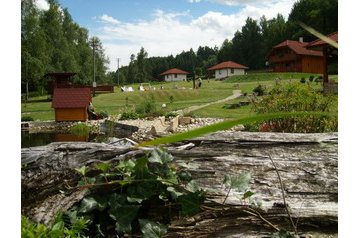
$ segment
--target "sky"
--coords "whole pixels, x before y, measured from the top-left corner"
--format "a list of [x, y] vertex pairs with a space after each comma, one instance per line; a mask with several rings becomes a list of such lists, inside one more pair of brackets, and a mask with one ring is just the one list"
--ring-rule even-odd
[[[287, 18], [295, 0], [176, 0], [57, 0], [62, 8], [67, 8], [75, 22], [88, 29], [90, 35], [99, 37], [104, 46], [105, 52], [110, 61], [109, 66], [109, 71], [116, 71], [119, 57], [119, 66], [128, 65], [131, 54], [137, 54], [142, 46], [147, 52], [149, 57], [175, 55], [192, 48], [195, 52], [199, 46], [220, 47], [224, 39], [232, 39], [236, 31], [241, 29], [248, 17], [259, 20], [264, 14], [268, 20], [280, 13]], [[39, 9], [48, 9], [46, 0], [36, 0]]]

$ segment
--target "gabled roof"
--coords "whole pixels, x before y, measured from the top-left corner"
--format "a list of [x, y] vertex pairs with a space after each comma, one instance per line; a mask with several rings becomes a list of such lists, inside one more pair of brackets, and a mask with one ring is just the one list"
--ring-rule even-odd
[[303, 42], [288, 40], [286, 40], [273, 47], [273, 49], [269, 52], [271, 53], [274, 49], [285, 48], [285, 47], [289, 48], [297, 54], [302, 55], [323, 56], [324, 55], [320, 52], [315, 51], [304, 48], [309, 44], [307, 42]]
[[227, 62], [223, 62], [213, 66], [207, 69], [210, 70], [214, 70], [230, 68], [244, 69], [248, 69], [249, 68], [245, 66], [234, 62], [232, 61], [225, 61]]
[[[327, 45], [328, 43], [320, 39], [318, 39], [316, 40], [311, 42], [305, 47], [309, 48], [313, 48], [320, 47], [324, 45]], [[334, 32], [328, 35], [326, 36], [329, 38], [334, 41], [338, 43], [338, 32]]]
[[160, 74], [161, 75], [176, 74], [189, 74], [188, 72], [181, 70], [177, 68], [173, 68], [171, 69], [170, 69]]
[[52, 103], [52, 107], [55, 108], [82, 108], [88, 106], [90, 101], [91, 101], [91, 89], [89, 88], [55, 88], [54, 91]]

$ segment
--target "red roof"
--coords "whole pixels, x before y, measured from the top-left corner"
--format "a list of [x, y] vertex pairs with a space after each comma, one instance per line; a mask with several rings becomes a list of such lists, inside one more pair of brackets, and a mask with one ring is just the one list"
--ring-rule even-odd
[[248, 69], [249, 68], [245, 66], [234, 62], [232, 61], [225, 61], [227, 62], [223, 62], [213, 66], [207, 69], [210, 70], [214, 70], [230, 68], [244, 69]]
[[[320, 39], [317, 39], [317, 40], [310, 42], [307, 46], [308, 48], [319, 47], [323, 45], [329, 44], [328, 43]], [[333, 32], [335, 33], [332, 33], [326, 36], [329, 38], [334, 41], [338, 43], [338, 32]]]
[[302, 55], [322, 56], [323, 56], [322, 52], [315, 51], [313, 50], [309, 50], [305, 48], [308, 44], [307, 42], [303, 42], [288, 40], [286, 40], [277, 45], [273, 47], [273, 51], [275, 49], [288, 47], [289, 48], [297, 54]]
[[52, 107], [55, 108], [81, 108], [86, 107], [88, 106], [90, 101], [91, 101], [91, 89], [89, 88], [55, 88], [54, 91], [52, 103]]
[[189, 74], [188, 72], [175, 68], [168, 70], [160, 74], [161, 75], [176, 74]]

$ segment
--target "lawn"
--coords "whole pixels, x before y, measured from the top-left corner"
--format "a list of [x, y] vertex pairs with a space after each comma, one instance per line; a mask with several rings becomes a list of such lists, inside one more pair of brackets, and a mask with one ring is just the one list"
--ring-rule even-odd
[[[192, 89], [192, 82], [166, 82], [160, 83], [156, 82], [151, 84], [157, 90], [138, 91], [139, 84], [127, 85], [134, 88], [135, 92], [121, 92], [119, 87], [115, 87], [115, 93], [99, 93], [93, 99], [93, 103], [96, 112], [104, 111], [111, 115], [117, 115], [125, 111], [133, 110], [137, 106], [147, 100], [153, 99], [158, 110], [165, 103], [167, 107], [162, 111], [167, 112], [185, 108], [195, 105], [199, 105], [223, 99], [231, 95], [234, 89], [240, 89], [242, 93], [251, 94], [253, 89], [260, 84], [264, 86], [268, 89], [275, 84], [275, 79], [280, 75], [283, 82], [298, 81], [303, 77], [307, 79], [312, 74], [284, 73], [277, 74], [275, 73], [257, 73], [240, 76], [234, 76], [224, 81], [204, 80], [200, 89]], [[30, 98], [27, 103], [21, 103], [22, 116], [30, 116], [35, 120], [54, 120], [54, 111], [51, 107], [51, 101], [47, 100], [47, 96]], [[193, 112], [193, 116], [204, 117], [233, 118], [242, 115], [250, 115], [252, 111], [250, 106], [245, 106], [238, 109], [228, 109], [222, 108], [226, 103], [222, 103], [213, 105]], [[319, 88], [321, 84], [311, 83], [312, 86]], [[335, 75], [332, 78], [337, 81], [339, 76]], [[146, 83], [144, 87], [148, 88], [150, 84]], [[238, 101], [236, 100], [227, 103], [234, 103]], [[160, 86], [165, 87], [160, 90]]]

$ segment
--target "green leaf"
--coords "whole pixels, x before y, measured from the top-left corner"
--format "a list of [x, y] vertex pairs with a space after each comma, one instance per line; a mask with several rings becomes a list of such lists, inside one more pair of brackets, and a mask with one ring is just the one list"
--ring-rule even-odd
[[136, 179], [141, 179], [146, 178], [150, 175], [148, 167], [148, 159], [147, 157], [143, 157], [138, 159], [137, 158], [134, 168], [134, 172]]
[[164, 151], [157, 148], [155, 148], [152, 152], [150, 157], [149, 158], [149, 162], [152, 163], [166, 164], [172, 161], [173, 160], [173, 156], [170, 154]]
[[172, 199], [174, 199], [174, 200], [178, 198], [178, 197], [183, 195], [183, 193], [176, 191], [177, 190], [173, 187], [167, 187], [167, 191], [171, 194]]
[[104, 210], [105, 206], [105, 205], [100, 203], [95, 200], [95, 198], [91, 197], [87, 197], [83, 199], [82, 200], [78, 211], [81, 213], [87, 213], [96, 209], [102, 211], [100, 210]]
[[226, 130], [240, 124], [245, 124], [264, 121], [267, 120], [284, 118], [291, 117], [303, 117], [309, 115], [329, 116], [333, 116], [336, 114], [324, 112], [318, 112], [306, 111], [304, 112], [291, 112], [275, 113], [259, 114], [255, 115], [232, 120], [229, 120], [191, 130], [187, 132], [180, 133], [170, 136], [163, 137], [153, 140], [144, 142], [138, 145], [138, 146], [142, 147], [147, 146], [151, 146], [165, 144], [186, 140], [204, 135], [210, 133], [222, 130]]
[[251, 179], [251, 175], [249, 172], [245, 172], [236, 177], [233, 177], [229, 175], [225, 175], [225, 178], [223, 182], [226, 186], [236, 190], [239, 192], [243, 192], [244, 191], [249, 187], [249, 183]]
[[100, 163], [99, 165], [98, 163], [96, 167], [103, 172], [107, 172], [110, 168], [110, 165], [107, 163]]
[[129, 173], [133, 172], [134, 166], [135, 168], [135, 162], [134, 164], [133, 160], [129, 159], [129, 160], [120, 161], [118, 165], [117, 164], [116, 169], [123, 172], [131, 174]]
[[139, 219], [140, 228], [143, 234], [143, 238], [160, 238], [164, 236], [167, 232], [167, 230], [166, 226], [157, 222], [153, 222], [145, 219]]
[[250, 191], [246, 191], [248, 192], [245, 192], [242, 198], [242, 199], [246, 199], [252, 196], [253, 194], [254, 196], [254, 193]]
[[200, 206], [204, 199], [203, 193], [199, 191], [198, 191], [194, 193], [191, 193], [178, 197], [178, 200], [181, 205], [182, 210], [181, 211], [183, 216], [191, 216], [197, 214], [201, 210]]
[[86, 171], [87, 167], [85, 166], [80, 167], [82, 168], [76, 168], [75, 170], [83, 176], [87, 175], [86, 174]]
[[199, 189], [199, 188], [197, 184], [194, 180], [191, 180], [185, 187], [186, 190], [190, 192], [194, 193], [200, 190]]
[[138, 211], [141, 206], [139, 205], [119, 205], [110, 208], [109, 213], [110, 217], [116, 221], [116, 230], [119, 234], [120, 233], [122, 232], [127, 234], [131, 232], [132, 228], [131, 224], [132, 222], [137, 216]]

